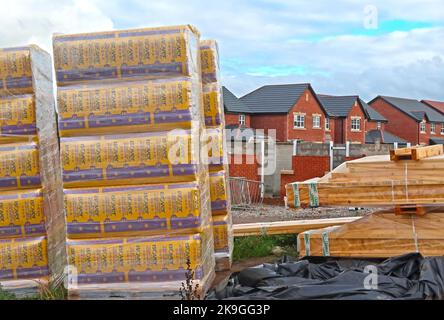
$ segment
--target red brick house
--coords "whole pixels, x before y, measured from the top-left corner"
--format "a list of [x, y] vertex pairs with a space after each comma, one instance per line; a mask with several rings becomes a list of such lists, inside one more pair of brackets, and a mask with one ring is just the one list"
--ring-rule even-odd
[[224, 107], [225, 120], [226, 126], [231, 127], [251, 127], [251, 118], [250, 114], [251, 112], [247, 106], [243, 104], [243, 102], [238, 99], [232, 92], [225, 87], [222, 87]]
[[303, 140], [317, 142], [322, 142], [326, 141], [325, 128], [326, 112], [310, 84], [307, 83], [303, 84], [267, 85], [257, 89], [239, 99], [251, 111], [251, 127], [257, 129], [264, 129], [266, 134], [268, 134], [268, 130], [272, 129], [276, 130], [276, 141]]
[[378, 96], [371, 100], [368, 104], [389, 121], [385, 125], [385, 129], [391, 133], [413, 144], [421, 144], [426, 145], [430, 144], [431, 140], [437, 138], [441, 135], [442, 127], [444, 123], [444, 115], [440, 113], [433, 108], [418, 100], [384, 96]]

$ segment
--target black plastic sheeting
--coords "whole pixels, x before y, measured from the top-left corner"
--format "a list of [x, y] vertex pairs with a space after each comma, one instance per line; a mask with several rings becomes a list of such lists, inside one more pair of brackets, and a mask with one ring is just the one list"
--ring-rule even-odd
[[423, 257], [416, 252], [383, 260], [372, 260], [321, 258], [306, 258], [301, 260], [293, 261], [286, 257], [274, 264], [266, 264], [256, 267], [248, 268], [234, 274], [226, 281], [214, 289], [209, 295], [208, 299], [240, 299], [244, 300], [259, 299], [293, 299], [298, 300], [315, 299], [376, 300], [409, 299], [444, 299], [444, 257]]

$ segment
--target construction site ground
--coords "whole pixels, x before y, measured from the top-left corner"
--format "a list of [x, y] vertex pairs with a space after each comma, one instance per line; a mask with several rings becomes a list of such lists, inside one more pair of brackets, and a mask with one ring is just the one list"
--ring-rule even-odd
[[254, 204], [256, 205], [251, 205], [240, 208], [232, 208], [233, 224], [264, 222], [283, 221], [291, 220], [314, 219], [363, 216], [382, 209], [380, 208], [360, 208], [360, 209], [345, 207], [324, 207], [300, 209], [297, 210], [276, 205], [260, 204]]

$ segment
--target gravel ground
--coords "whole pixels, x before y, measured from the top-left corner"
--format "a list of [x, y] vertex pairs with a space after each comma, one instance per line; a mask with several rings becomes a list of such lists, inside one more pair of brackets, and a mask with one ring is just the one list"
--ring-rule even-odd
[[245, 223], [266, 222], [292, 220], [311, 219], [363, 216], [382, 209], [379, 208], [367, 208], [356, 210], [351, 210], [347, 207], [325, 207], [301, 209], [296, 210], [294, 209], [287, 209], [283, 206], [270, 205], [262, 204], [243, 209], [232, 209], [233, 223], [236, 224]]

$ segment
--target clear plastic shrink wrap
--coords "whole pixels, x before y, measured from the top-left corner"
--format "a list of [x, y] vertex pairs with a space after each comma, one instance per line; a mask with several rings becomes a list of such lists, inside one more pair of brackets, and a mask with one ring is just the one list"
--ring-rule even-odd
[[68, 284], [69, 297], [74, 299], [117, 298], [151, 299], [180, 298], [179, 289], [190, 271], [194, 273], [193, 280], [198, 286], [198, 293], [202, 299], [214, 278], [214, 242], [211, 216], [208, 166], [199, 149], [204, 126], [198, 31], [189, 25], [168, 27], [54, 36], [53, 42], [59, 106], [59, 130], [61, 137], [61, 157], [63, 166], [64, 198], [67, 232], [68, 261], [77, 280]]
[[234, 242], [232, 229], [231, 212], [228, 184], [228, 164], [225, 131], [224, 109], [220, 79], [219, 56], [217, 41], [212, 40], [204, 40], [200, 42], [200, 51], [202, 70], [203, 101], [206, 127], [204, 145], [208, 152], [208, 162], [210, 173], [211, 208], [213, 217], [213, 228], [215, 236], [215, 247], [216, 271], [228, 270], [231, 268], [232, 254]]
[[60, 161], [53, 90], [51, 60], [50, 55], [35, 45], [23, 47], [0, 49], [0, 271], [0, 283], [4, 289], [31, 290], [52, 281], [56, 284], [60, 284], [66, 260], [65, 243]]

